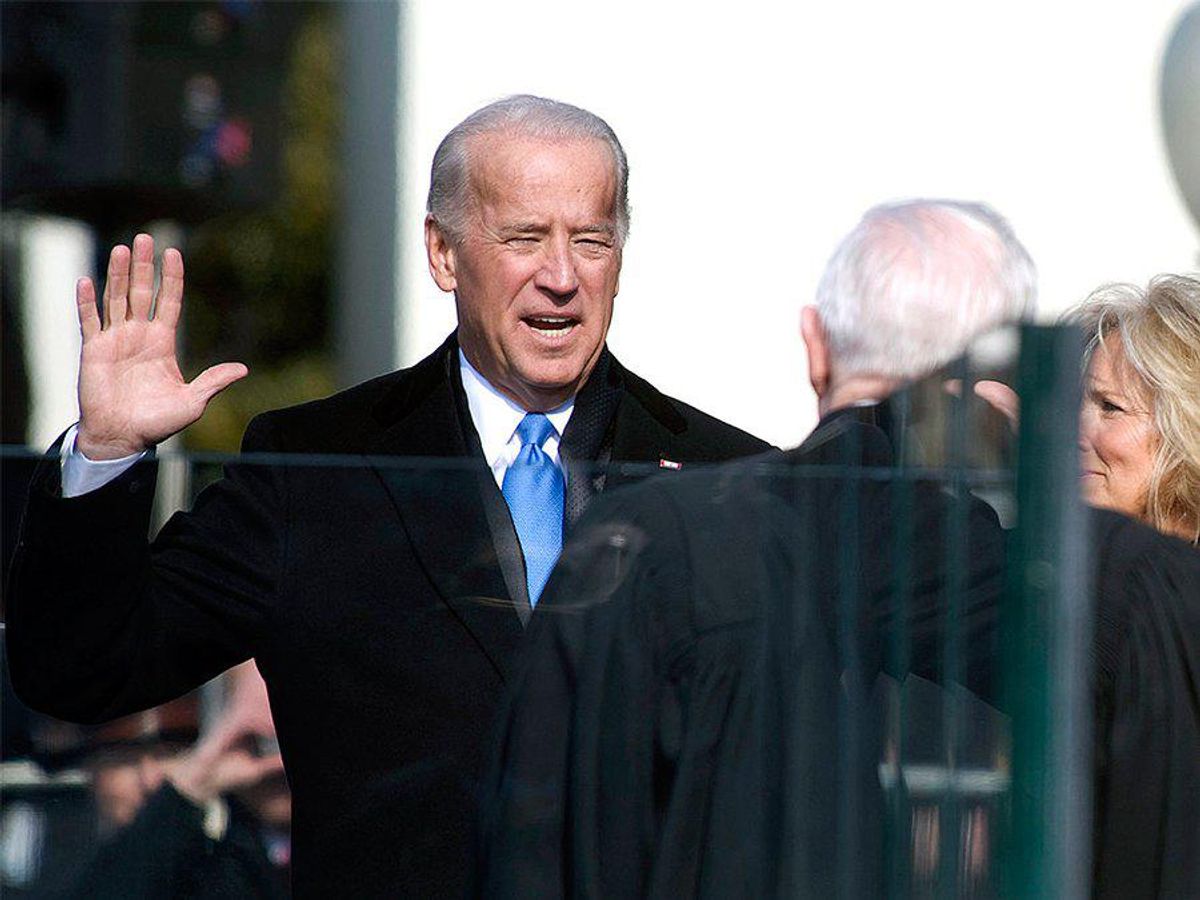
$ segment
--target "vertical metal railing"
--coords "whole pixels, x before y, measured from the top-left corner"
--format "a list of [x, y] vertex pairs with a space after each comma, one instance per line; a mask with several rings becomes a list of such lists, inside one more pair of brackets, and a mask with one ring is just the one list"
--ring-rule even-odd
[[968, 511], [967, 454], [968, 441], [966, 407], [971, 392], [967, 357], [960, 357], [951, 367], [950, 374], [959, 386], [960, 399], [949, 404], [945, 427], [945, 487], [949, 493], [945, 530], [945, 611], [946, 623], [942, 662], [943, 692], [943, 740], [942, 757], [946, 772], [945, 784], [939, 804], [942, 843], [939, 854], [939, 897], [952, 898], [960, 895], [962, 802], [957, 777], [962, 753], [961, 692], [952, 687], [963, 684], [963, 616], [967, 578]]
[[[839, 612], [838, 619], [838, 656], [842, 661], [845, 692], [839, 705], [838, 730], [841, 756], [837, 763], [841, 770], [839, 780], [845, 789], [843, 814], [840, 818], [839, 850], [840, 854], [839, 897], [857, 898], [864, 893], [863, 861], [865, 849], [864, 830], [860, 825], [864, 815], [864, 800], [858, 788], [861, 782], [856, 776], [856, 767], [862, 763], [864, 737], [861, 718], [860, 699], [864, 688], [855, 677], [861, 670], [856, 629], [861, 617], [862, 589], [858, 540], [839, 541], [838, 581]], [[862, 484], [860, 473], [854, 472], [849, 478], [837, 512], [839, 533], [843, 535], [859, 534]], [[861, 455], [856, 432], [850, 432], [846, 454], [851, 461]]]
[[[895, 396], [893, 404], [897, 422], [896, 480], [894, 486], [894, 509], [895, 527], [892, 533], [892, 557], [895, 568], [895, 592], [891, 599], [892, 612], [887, 651], [889, 670], [899, 674], [909, 671], [911, 664], [911, 646], [906, 611], [913, 603], [913, 549], [915, 541], [915, 484], [908, 471], [908, 457], [904, 447], [905, 429], [911, 410], [911, 397], [906, 390]], [[907, 732], [906, 694], [901, 680], [890, 699], [889, 733], [885, 746], [893, 758], [885, 760], [895, 774], [894, 785], [888, 796], [888, 819], [885, 823], [884, 840], [886, 883], [889, 897], [904, 898], [910, 896], [912, 880], [912, 824], [913, 806], [903, 778]]]
[[1031, 326], [1023, 329], [1018, 383], [1022, 406], [1017, 469], [1018, 522], [1011, 544], [1009, 568], [1010, 592], [1005, 610], [1003, 671], [1007, 706], [1012, 715], [1013, 775], [1010, 818], [1006, 837], [1003, 891], [1006, 897], [1085, 897], [1089, 884], [1091, 833], [1090, 779], [1089, 616], [1087, 517], [1079, 497], [1077, 432], [1080, 397], [1080, 338], [1072, 328]]

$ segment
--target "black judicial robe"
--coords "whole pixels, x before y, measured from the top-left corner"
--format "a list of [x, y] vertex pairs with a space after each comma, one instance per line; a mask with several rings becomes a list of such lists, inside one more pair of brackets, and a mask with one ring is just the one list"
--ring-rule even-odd
[[[874, 896], [882, 893], [881, 832], [886, 816], [877, 777], [881, 731], [869, 688], [878, 671], [947, 681], [938, 669], [945, 632], [946, 530], [958, 501], [935, 486], [915, 484], [909, 497], [869, 475], [891, 464], [888, 437], [856, 413], [823, 424], [810, 440], [783, 459], [737, 463], [714, 472], [610, 495], [585, 521], [547, 588], [502, 711], [482, 805], [480, 881], [485, 896], [681, 897]], [[1100, 897], [1200, 897], [1200, 552], [1116, 514], [1097, 510], [1093, 515], [1095, 758], [1093, 893]], [[964, 497], [968, 566], [963, 576], [963, 669], [955, 674], [980, 697], [996, 701], [997, 615], [1003, 591], [1004, 535], [982, 505]], [[903, 620], [895, 615], [905, 572], [912, 576]], [[888, 654], [895, 639], [912, 641], [907, 660]], [[909, 533], [898, 532], [906, 512], [913, 516]]]
[[[147, 463], [83, 498], [60, 497], [57, 452], [50, 453], [34, 480], [6, 596], [8, 658], [14, 687], [29, 706], [62, 719], [91, 722], [122, 716], [178, 696], [250, 656], [265, 678], [293, 799], [293, 883], [297, 896], [462, 897], [470, 879], [478, 777], [486, 735], [528, 613], [519, 544], [504, 501], [479, 448], [459, 377], [456, 339], [452, 337], [419, 364], [318, 401], [258, 416], [245, 433], [245, 456], [147, 543], [155, 472]], [[656, 390], [606, 353], [577, 398], [560, 450], [570, 472], [565, 501], [569, 520], [597, 493], [632, 477], [622, 462], [710, 462], [761, 452], [766, 444]]]
[[[1004, 536], [991, 510], [968, 495], [953, 497], [934, 483], [906, 482], [904, 488], [877, 476], [892, 460], [887, 435], [856, 410], [828, 419], [795, 451], [609, 494], [586, 516], [546, 589], [503, 708], [482, 800], [480, 885], [483, 896], [675, 897], [876, 896], [882, 888], [879, 865], [884, 813], [878, 775], [881, 745], [871, 690], [880, 671], [939, 679], [948, 571], [944, 537], [954, 521], [964, 525], [966, 566], [960, 574], [965, 657], [985, 662], [959, 673], [976, 691], [990, 697], [998, 602], [1003, 588]], [[906, 629], [911, 652], [906, 662], [890, 653], [898, 626]], [[909, 616], [895, 614], [902, 596]]]
[[1095, 896], [1107, 898], [1200, 897], [1200, 550], [1114, 513], [1097, 510], [1094, 515], [1096, 570], [1096, 693], [1093, 870]]

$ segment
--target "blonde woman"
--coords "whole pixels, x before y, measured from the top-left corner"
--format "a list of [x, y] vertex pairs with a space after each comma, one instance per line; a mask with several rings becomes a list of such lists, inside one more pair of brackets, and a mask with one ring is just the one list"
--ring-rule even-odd
[[[1130, 285], [1107, 285], [1094, 292], [1067, 317], [1087, 329], [1087, 365], [1079, 435], [1082, 493], [1097, 508], [1089, 535], [1094, 557], [1094, 616], [1093, 897], [1105, 900], [1200, 896], [1200, 708], [1196, 701], [1200, 680], [1200, 353], [1200, 279], [1161, 274], [1144, 289]], [[1018, 401], [1010, 387], [996, 382], [979, 382], [975, 391], [1016, 422]]]
[[1097, 512], [1092, 535], [1096, 560], [1093, 874], [1092, 893], [1099, 898], [1200, 897], [1200, 708], [1195, 704], [1200, 677], [1200, 442], [1200, 279], [1162, 274], [1144, 288], [1113, 284], [1096, 290], [1071, 316], [1088, 331], [1088, 362], [1080, 424], [1081, 484], [1087, 502], [1139, 519], [1160, 534], [1118, 517]]
[[[1122, 513], [1195, 545], [1200, 545], [1200, 278], [1160, 274], [1144, 289], [1128, 284], [1103, 285], [1067, 315], [1067, 320], [1083, 327], [1087, 336], [1086, 357], [1087, 369], [1080, 423], [1081, 479], [1083, 495], [1090, 504]], [[974, 391], [1006, 415], [1017, 426], [1019, 400], [1011, 387], [995, 381], [980, 381]]]
[[1081, 473], [1084, 496], [1090, 503], [1130, 515], [1194, 545], [1200, 543], [1200, 279], [1161, 274], [1144, 290], [1131, 285], [1110, 285], [1097, 290], [1070, 316], [1089, 333], [1088, 364], [1080, 426]]

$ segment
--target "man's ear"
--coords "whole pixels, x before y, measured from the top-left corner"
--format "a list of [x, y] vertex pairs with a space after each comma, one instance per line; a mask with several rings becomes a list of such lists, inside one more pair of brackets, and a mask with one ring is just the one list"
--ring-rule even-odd
[[830, 370], [829, 351], [827, 335], [816, 306], [808, 305], [801, 309], [801, 334], [806, 346], [808, 361], [810, 383], [819, 400], [825, 396], [829, 387]]
[[455, 251], [453, 244], [440, 226], [432, 216], [427, 216], [425, 222], [425, 242], [430, 273], [441, 290], [445, 292], [452, 292], [457, 288]]

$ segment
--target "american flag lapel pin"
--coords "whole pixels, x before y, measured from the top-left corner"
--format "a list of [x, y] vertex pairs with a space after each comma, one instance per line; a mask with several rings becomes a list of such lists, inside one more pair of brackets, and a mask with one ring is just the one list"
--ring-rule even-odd
[[659, 458], [659, 467], [663, 469], [675, 470], [679, 470], [682, 468], [682, 464], [678, 462], [664, 458]]

